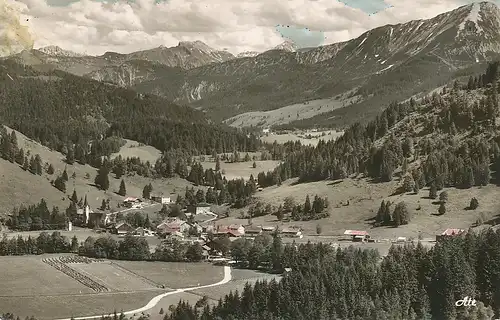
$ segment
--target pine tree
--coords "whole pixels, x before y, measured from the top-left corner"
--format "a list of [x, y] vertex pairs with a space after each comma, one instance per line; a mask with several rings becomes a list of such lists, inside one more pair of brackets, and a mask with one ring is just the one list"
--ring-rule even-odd
[[74, 190], [71, 197], [71, 201], [76, 204], [78, 202], [78, 198], [77, 195], [76, 190]]
[[108, 178], [109, 171], [107, 167], [103, 165], [99, 169], [96, 177], [94, 181], [95, 185], [100, 189], [105, 191], [109, 189], [109, 176]]
[[221, 167], [220, 163], [220, 159], [217, 155], [216, 160], [215, 171], [218, 172], [220, 171]]
[[54, 174], [55, 171], [53, 165], [51, 164], [50, 163], [47, 169], [47, 173], [50, 175]]
[[429, 190], [429, 198], [434, 199], [438, 198], [437, 197], [437, 189], [435, 183], [432, 183]]
[[402, 225], [408, 224], [410, 220], [410, 214], [406, 205], [407, 204], [403, 202], [399, 202], [396, 206], [393, 213], [393, 220], [396, 227]]
[[58, 176], [54, 181], [54, 187], [58, 189], [58, 190], [62, 192], [66, 192], [66, 185], [64, 180], [62, 176]]
[[126, 194], [126, 188], [124, 180], [122, 179], [120, 183], [118, 194], [122, 196], [125, 196]]
[[473, 197], [470, 202], [469, 207], [470, 210], [474, 210], [478, 208], [479, 204], [478, 200], [474, 197]]
[[439, 214], [442, 215], [446, 213], [446, 209], [445, 204], [446, 203], [442, 202], [441, 203], [438, 210]]
[[445, 203], [448, 201], [448, 193], [445, 191], [444, 191], [440, 193], [439, 198], [440, 202]]
[[143, 188], [143, 192], [142, 195], [144, 199], [150, 199], [151, 197], [151, 193], [153, 190], [153, 188], [150, 182], [148, 185], [147, 185]]
[[66, 182], [70, 179], [69, 178], [68, 176], [66, 166], [65, 168], [62, 175], [62, 179]]
[[99, 209], [103, 211], [106, 210], [107, 206], [107, 204], [105, 200], [106, 199], [102, 199], [102, 201], [101, 205]]
[[310, 200], [309, 195], [307, 195], [305, 200], [304, 207], [304, 213], [307, 214], [311, 213], [311, 209], [312, 209]]

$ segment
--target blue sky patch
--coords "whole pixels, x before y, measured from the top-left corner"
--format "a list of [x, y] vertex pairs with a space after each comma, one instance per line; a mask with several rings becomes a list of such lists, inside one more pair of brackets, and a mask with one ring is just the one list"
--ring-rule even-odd
[[319, 31], [313, 31], [307, 28], [301, 28], [292, 26], [282, 25], [276, 26], [276, 31], [281, 34], [282, 37], [292, 40], [299, 48], [317, 47], [323, 44], [325, 37], [323, 32]]

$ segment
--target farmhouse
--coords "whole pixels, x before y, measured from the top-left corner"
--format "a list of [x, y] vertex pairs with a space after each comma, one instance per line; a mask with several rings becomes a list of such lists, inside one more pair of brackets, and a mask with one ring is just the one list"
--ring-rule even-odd
[[157, 227], [157, 232], [164, 235], [169, 235], [175, 232], [178, 232], [183, 233], [188, 231], [190, 227], [190, 225], [185, 221], [178, 219], [171, 219], [173, 220], [168, 220], [163, 222], [159, 225]]
[[131, 208], [135, 206], [133, 205], [136, 205], [141, 202], [141, 200], [137, 198], [132, 197], [128, 197], [123, 200], [123, 205], [126, 207]]
[[355, 242], [360, 242], [367, 241], [370, 237], [367, 231], [350, 230], [346, 230], [343, 235], [347, 235], [352, 237], [352, 241]]
[[444, 238], [458, 236], [464, 235], [466, 234], [466, 230], [462, 229], [452, 228], [451, 229], [447, 229], [440, 234], [442, 235], [436, 235], [436, 241], [440, 241], [444, 239]]
[[264, 128], [263, 130], [262, 128], [262, 133], [265, 134], [266, 134], [270, 133], [270, 129], [268, 128]]
[[160, 196], [152, 196], [151, 199], [152, 200], [159, 203], [164, 204], [169, 204], [171, 203], [171, 199], [170, 197]]
[[133, 231], [134, 229], [131, 225], [125, 222], [124, 222], [117, 224], [113, 229], [115, 234], [121, 235], [128, 234], [128, 233]]
[[262, 233], [262, 227], [260, 226], [247, 226], [249, 227], [245, 228], [245, 236], [250, 237], [254, 237]]
[[154, 236], [154, 234], [151, 230], [140, 227], [138, 227], [131, 233], [136, 236], [140, 236], [144, 237], [145, 236]]
[[296, 228], [290, 227], [291, 228], [286, 228], [281, 231], [281, 234], [285, 237], [302, 238], [303, 236], [301, 231], [300, 228]]
[[262, 232], [265, 233], [273, 233], [276, 229], [276, 227], [268, 226], [263, 226], [262, 228]]
[[219, 236], [222, 235], [226, 234], [231, 237], [239, 237], [244, 235], [245, 233], [245, 228], [241, 225], [232, 225], [228, 226], [218, 226], [215, 235]]

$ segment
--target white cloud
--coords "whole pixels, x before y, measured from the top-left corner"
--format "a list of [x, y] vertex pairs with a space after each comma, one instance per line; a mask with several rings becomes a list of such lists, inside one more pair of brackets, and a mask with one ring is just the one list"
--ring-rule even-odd
[[[372, 28], [390, 23], [394, 24], [414, 19], [428, 18], [465, 4], [460, 0], [386, 0], [385, 2], [394, 7], [370, 16], [358, 9], [354, 9], [334, 0], [170, 0], [156, 5], [154, 0], [139, 0], [133, 3], [129, 2], [106, 3], [88, 0], [83, 0], [64, 6], [51, 7], [45, 0], [0, 0], [0, 26], [5, 30], [19, 30], [19, 26], [15, 26], [16, 19], [28, 27], [36, 47], [56, 45], [64, 49], [93, 54], [101, 54], [107, 51], [130, 52], [161, 46], [175, 46], [180, 41], [189, 41], [200, 40], [217, 49], [227, 49], [234, 54], [245, 51], [264, 51], [284, 41], [275, 30], [276, 25], [285, 25], [306, 27], [314, 31], [323, 31], [325, 36], [325, 44], [348, 40]], [[25, 46], [29, 46], [31, 41], [25, 39], [26, 35], [19, 36], [11, 33], [10, 38], [15, 37], [17, 42], [26, 42]], [[17, 17], [11, 13], [18, 11]], [[7, 15], [11, 15], [9, 19], [3, 19]]]

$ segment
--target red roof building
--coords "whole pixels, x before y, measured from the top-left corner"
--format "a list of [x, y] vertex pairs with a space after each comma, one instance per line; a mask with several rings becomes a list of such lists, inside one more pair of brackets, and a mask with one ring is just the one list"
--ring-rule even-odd
[[443, 231], [440, 235], [436, 235], [436, 241], [439, 241], [443, 239], [444, 238], [457, 236], [464, 235], [466, 234], [466, 230], [462, 229], [454, 228], [450, 228]]

